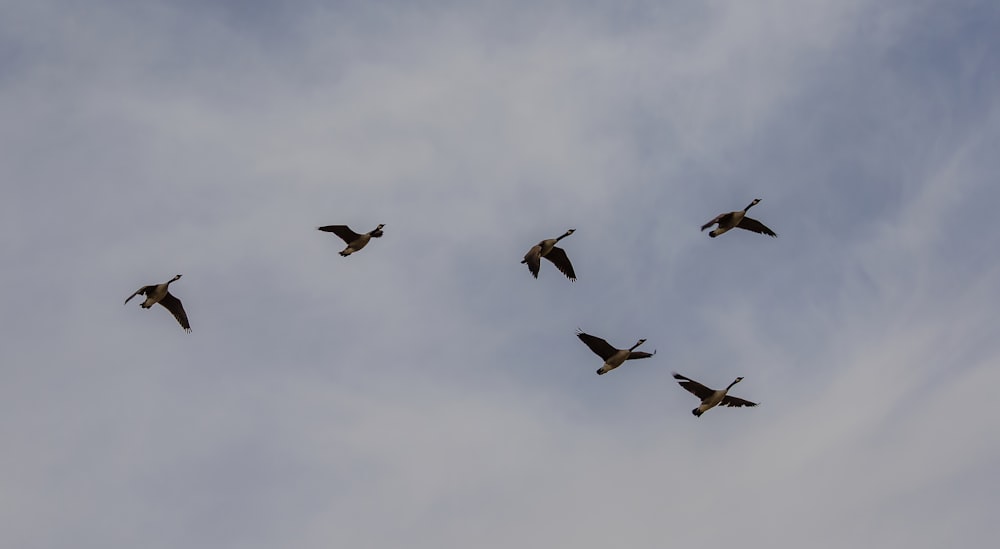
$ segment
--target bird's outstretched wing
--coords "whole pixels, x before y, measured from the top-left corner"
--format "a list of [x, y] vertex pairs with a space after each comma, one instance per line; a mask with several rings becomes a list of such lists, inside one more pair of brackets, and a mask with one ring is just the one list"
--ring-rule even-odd
[[138, 295], [144, 295], [152, 287], [147, 285], [142, 287], [135, 292], [131, 295], [125, 300], [124, 304], [126, 304], [133, 298]]
[[720, 405], [724, 406], [733, 407], [753, 407], [759, 404], [752, 402], [732, 396], [726, 395], [720, 403]]
[[652, 353], [637, 351], [631, 351], [627, 359], [628, 360], [637, 359], [648, 358], [655, 355], [657, 351], [653, 350], [655, 351]]
[[592, 351], [603, 359], [606, 360], [617, 352], [618, 350], [609, 344], [608, 342], [601, 338], [582, 332], [577, 332], [577, 337], [587, 345]]
[[318, 227], [318, 230], [326, 232], [331, 232], [333, 233], [349, 244], [357, 239], [361, 236], [353, 231], [346, 225], [330, 225], [328, 226]]
[[159, 302], [162, 305], [170, 311], [181, 326], [186, 332], [191, 332], [191, 328], [185, 311], [180, 300], [168, 292]]
[[526, 263], [532, 275], [537, 279], [540, 268], [540, 257], [541, 245], [534, 245], [527, 253], [524, 257], [521, 263]]
[[740, 228], [773, 237], [777, 237], [777, 234], [757, 220], [745, 217], [736, 225]]
[[557, 269], [570, 279], [572, 281], [576, 281], [576, 276], [572, 265], [564, 250], [558, 247], [553, 247], [545, 257], [555, 265]]
[[699, 398], [703, 400], [715, 392], [715, 391], [689, 378], [677, 373], [673, 373], [673, 376], [683, 388], [690, 392]]
[[726, 216], [731, 215], [731, 213], [724, 213], [720, 214], [705, 224], [701, 226], [701, 232], [709, 228], [713, 225], [722, 221], [723, 221]]

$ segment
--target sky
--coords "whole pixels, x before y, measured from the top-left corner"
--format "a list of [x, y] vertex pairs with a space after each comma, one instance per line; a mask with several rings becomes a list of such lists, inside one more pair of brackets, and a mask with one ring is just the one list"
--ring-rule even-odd
[[[814, 0], [614, 2], [161, 2], [0, 1], [0, 307], [0, 547], [46, 548], [613, 547], [645, 548], [738, 543], [745, 548], [939, 547], [995, 544], [1000, 500], [1000, 435], [991, 395], [1000, 381], [1000, 345], [993, 318], [1000, 299], [1000, 234], [994, 223], [1000, 168], [1000, 6], [990, 0]], [[121, 304], [138, 287], [177, 275], [170, 291], [183, 301], [194, 332], [187, 335], [165, 309]], [[761, 406], [714, 409], [695, 419], [697, 400], [674, 382], [676, 371], [717, 389], [743, 376], [731, 393]], [[579, 330], [657, 354], [597, 377], [601, 360], [573, 336]], [[519, 261], [532, 245], [573, 229], [562, 242], [579, 278], [571, 283], [546, 261], [536, 281]], [[776, 240], [739, 229], [712, 240], [699, 226], [758, 197], [751, 214], [778, 233]], [[347, 259], [338, 255], [345, 243], [315, 227], [343, 223], [362, 233], [381, 223], [386, 235]]]

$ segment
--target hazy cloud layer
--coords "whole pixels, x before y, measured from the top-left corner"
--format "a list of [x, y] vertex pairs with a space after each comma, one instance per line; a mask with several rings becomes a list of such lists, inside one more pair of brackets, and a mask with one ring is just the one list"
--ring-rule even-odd
[[[1000, 10], [990, 2], [771, 2], [484, 3], [226, 3], [26, 2], [0, 4], [0, 220], [3, 282], [0, 359], [0, 545], [7, 547], [655, 547], [737, 543], [749, 547], [934, 547], [991, 543], [1000, 491], [1000, 437], [988, 395], [1000, 381], [995, 323], [1000, 238], [992, 223], [1000, 165], [1000, 103], [997, 99]], [[572, 335], [578, 327], [626, 347], [642, 336], [657, 356], [597, 377], [600, 360]], [[697, 401], [673, 382], [672, 370], [717, 387], [744, 376], [733, 392], [762, 406], [690, 415]], [[132, 290], [179, 274], [171, 291], [183, 300], [195, 332], [186, 335], [164, 309], [120, 305]], [[531, 244], [576, 229], [563, 243], [580, 279], [571, 284], [547, 261], [535, 281], [519, 261]], [[710, 240], [700, 224], [759, 197], [752, 214], [780, 234], [775, 240], [741, 230]], [[342, 223], [363, 232], [385, 222], [385, 236], [350, 258], [340, 258], [341, 240], [314, 227]]]

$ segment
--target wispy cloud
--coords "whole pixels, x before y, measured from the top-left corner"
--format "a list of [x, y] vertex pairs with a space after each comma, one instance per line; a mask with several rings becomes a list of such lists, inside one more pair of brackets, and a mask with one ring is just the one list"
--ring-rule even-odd
[[[976, 544], [992, 539], [1000, 445], [989, 408], [1000, 350], [992, 336], [997, 234], [991, 224], [997, 168], [996, 11], [989, 3], [773, 2], [491, 5], [309, 3], [282, 7], [250, 3], [121, 5], [38, 2], [0, 7], [0, 84], [3, 271], [1, 373], [0, 541], [22, 547], [330, 546], [407, 547], [546, 545], [657, 547], [715, 541], [753, 547]], [[599, 359], [572, 336], [580, 327], [624, 346], [643, 336], [658, 355], [598, 378]], [[733, 392], [762, 406], [689, 414], [697, 401], [673, 382], [672, 370], [719, 388], [744, 375]], [[572, 284], [547, 264], [536, 281], [518, 261], [532, 244], [576, 227], [564, 244], [580, 278]], [[184, 334], [166, 310], [120, 305], [130, 292], [184, 273], [172, 291], [184, 301], [195, 333]], [[697, 230], [703, 222], [762, 197], [752, 213], [780, 233], [777, 240], [738, 230], [713, 240]], [[339, 240], [314, 228], [334, 222], [365, 231], [385, 222], [385, 237], [345, 260]]]

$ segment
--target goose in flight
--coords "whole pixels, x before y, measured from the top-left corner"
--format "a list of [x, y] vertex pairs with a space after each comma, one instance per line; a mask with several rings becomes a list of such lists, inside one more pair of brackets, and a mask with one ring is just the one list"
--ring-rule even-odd
[[759, 404], [752, 402], [735, 397], [727, 395], [728, 390], [737, 383], [741, 381], [744, 377], [737, 377], [727, 388], [720, 390], [715, 390], [707, 387], [693, 380], [675, 372], [673, 376], [682, 387], [693, 394], [701, 400], [700, 405], [691, 411], [694, 415], [699, 417], [706, 411], [718, 405], [733, 407], [753, 407]]
[[170, 311], [183, 329], [187, 332], [191, 332], [191, 328], [185, 311], [180, 300], [168, 292], [168, 288], [171, 283], [181, 278], [182, 275], [178, 274], [170, 280], [164, 283], [144, 286], [139, 289], [125, 300], [125, 305], [134, 297], [138, 295], [145, 295], [146, 299], [141, 305], [142, 308], [147, 309], [158, 303]]
[[364, 248], [373, 237], [378, 238], [382, 236], [384, 224], [379, 224], [375, 229], [367, 233], [361, 234], [356, 233], [345, 225], [333, 225], [318, 227], [318, 230], [333, 233], [345, 241], [347, 247], [338, 254], [345, 257]]
[[646, 341], [645, 339], [639, 339], [635, 345], [628, 349], [618, 349], [612, 346], [604, 339], [579, 331], [576, 336], [583, 342], [596, 354], [602, 358], [605, 362], [596, 372], [598, 375], [602, 375], [618, 367], [627, 360], [634, 359], [648, 358], [655, 355], [656, 350], [652, 353], [634, 351], [635, 349]]
[[742, 210], [720, 214], [716, 217], [701, 227], [702, 232], [714, 224], [718, 224], [717, 228], [713, 229], [709, 234], [710, 237], [714, 238], [736, 227], [766, 235], [776, 237], [777, 234], [757, 220], [747, 217], [746, 214], [749, 209], [760, 202], [759, 198], [754, 200]]
[[537, 279], [540, 268], [540, 259], [544, 257], [553, 263], [557, 269], [572, 281], [576, 281], [576, 276], [572, 265], [564, 250], [556, 245], [560, 240], [574, 233], [576, 229], [570, 229], [557, 238], [543, 240], [531, 248], [524, 257], [521, 263], [527, 265], [532, 275]]

